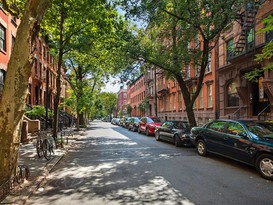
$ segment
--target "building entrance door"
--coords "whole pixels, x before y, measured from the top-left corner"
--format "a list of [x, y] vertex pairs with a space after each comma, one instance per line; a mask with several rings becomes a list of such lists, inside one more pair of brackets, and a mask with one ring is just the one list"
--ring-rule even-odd
[[251, 85], [251, 90], [250, 97], [252, 100], [252, 102], [253, 116], [257, 116], [259, 115], [263, 117], [271, 116], [270, 115], [270, 108], [269, 104], [270, 104], [267, 94], [264, 92], [263, 83], [262, 85], [263, 77], [260, 77], [258, 82], [253, 82]]

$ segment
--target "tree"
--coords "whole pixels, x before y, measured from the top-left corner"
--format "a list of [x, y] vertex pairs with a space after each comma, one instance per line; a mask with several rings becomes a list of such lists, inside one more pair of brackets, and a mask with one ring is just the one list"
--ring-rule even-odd
[[130, 117], [132, 112], [133, 109], [131, 105], [129, 104], [127, 104], [127, 113]]
[[2, 3], [5, 10], [18, 17], [20, 17], [21, 22], [17, 31], [15, 44], [8, 64], [5, 82], [5, 86], [0, 104], [0, 142], [1, 146], [0, 153], [0, 184], [5, 181], [11, 178], [17, 169], [18, 153], [20, 142], [21, 127], [23, 115], [25, 111], [25, 100], [27, 96], [29, 78], [31, 73], [32, 64], [34, 59], [32, 55], [35, 48], [35, 40], [38, 34], [43, 17], [50, 5], [51, 0], [38, 0], [16, 1], [12, 1], [2, 0]]
[[[73, 82], [78, 82], [90, 74], [91, 70], [98, 75], [93, 74], [95, 84], [99, 84], [101, 78], [108, 78], [109, 74], [114, 71], [114, 67], [120, 69], [120, 67], [113, 65], [114, 61], [116, 65], [123, 63], [122, 59], [118, 59], [116, 54], [120, 52], [119, 48], [125, 43], [116, 39], [130, 36], [125, 32], [126, 26], [123, 20], [120, 19], [118, 14], [107, 1], [101, 0], [90, 1], [88, 0], [76, 1], [70, 0], [66, 1], [62, 0], [53, 0], [54, 5], [48, 14], [45, 21], [44, 28], [46, 34], [50, 36], [52, 43], [52, 47], [55, 48], [55, 52], [58, 57], [57, 81], [56, 85], [57, 89], [54, 105], [54, 117], [53, 136], [57, 137], [58, 109], [58, 105], [60, 98], [60, 83], [61, 69], [65, 64], [68, 65], [70, 70], [71, 68], [78, 79]], [[84, 96], [82, 92], [81, 83], [78, 83], [78, 89], [77, 98]], [[78, 116], [81, 123], [83, 123], [83, 113], [80, 111]], [[74, 72], [76, 68], [78, 72]], [[73, 90], [75, 91], [75, 85]]]
[[61, 81], [62, 69], [64, 64], [63, 60], [63, 56], [70, 51], [73, 38], [82, 32], [89, 28], [90, 25], [98, 23], [100, 19], [99, 16], [95, 16], [96, 12], [100, 12], [100, 8], [103, 8], [105, 2], [100, 0], [92, 1], [85, 0], [81, 1], [65, 0], [53, 0], [53, 6], [49, 11], [47, 15], [43, 24], [43, 28], [46, 34], [50, 37], [52, 50], [55, 49], [55, 54], [58, 58], [57, 67], [56, 90], [57, 88], [56, 95], [54, 101], [54, 110], [53, 133], [53, 137], [57, 138], [58, 124], [58, 108], [60, 99], [61, 87]]
[[102, 109], [106, 111], [105, 112], [107, 116], [103, 116], [105, 117], [110, 116], [112, 116], [112, 115], [116, 109], [117, 102], [118, 98], [117, 99], [117, 94], [108, 92], [103, 92], [98, 95], [98, 98], [102, 106]]
[[[132, 58], [143, 63], [152, 65], [164, 71], [167, 77], [177, 81], [182, 93], [186, 108], [188, 119], [192, 125], [196, 125], [193, 107], [195, 101], [202, 87], [205, 72], [208, 62], [208, 56], [217, 43], [221, 33], [226, 27], [230, 23], [235, 19], [236, 15], [247, 2], [252, 2], [254, 1], [236, 0], [228, 0], [224, 1], [220, 0], [208, 0], [204, 1], [194, 0], [190, 1], [186, 0], [166, 0], [162, 1], [150, 0], [142, 0], [141, 2], [129, 1], [122, 1], [122, 5], [125, 6], [125, 10], [131, 15], [144, 19], [148, 23], [148, 27], [138, 34], [139, 40], [138, 46], [132, 46], [130, 52]], [[187, 66], [196, 67], [196, 75], [192, 79], [187, 79]], [[189, 44], [195, 44], [194, 48], [189, 50]], [[193, 85], [195, 86], [193, 91]]]
[[[257, 68], [245, 74], [245, 78], [249, 80], [250, 81], [258, 81], [258, 79], [264, 72], [269, 70], [272, 71], [273, 69], [273, 64], [272, 62], [268, 62], [267, 64], [259, 69]], [[262, 53], [256, 55], [255, 61], [256, 61], [259, 63], [261, 63], [267, 60], [268, 60], [272, 59], [273, 55], [273, 41], [269, 41], [263, 48]], [[265, 24], [265, 27], [259, 30], [258, 32], [261, 33], [272, 32], [273, 30], [273, 16], [271, 15], [261, 21]]]
[[142, 114], [143, 116], [149, 107], [149, 103], [147, 99], [148, 98], [144, 98], [142, 102], [138, 105], [138, 108]]

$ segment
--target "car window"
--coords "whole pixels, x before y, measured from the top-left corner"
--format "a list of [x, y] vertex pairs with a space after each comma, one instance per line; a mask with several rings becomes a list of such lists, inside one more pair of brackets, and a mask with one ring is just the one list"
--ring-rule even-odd
[[158, 118], [152, 118], [150, 119], [154, 122], [160, 122], [162, 121]]
[[190, 128], [190, 124], [186, 122], [181, 122], [177, 121], [179, 122], [173, 122], [173, 128], [176, 129], [189, 129]]
[[147, 122], [147, 119], [145, 118], [141, 118], [140, 122], [141, 121], [145, 123]]
[[164, 122], [161, 126], [165, 128], [169, 127], [168, 126], [168, 122]]
[[227, 122], [221, 121], [215, 121], [211, 123], [207, 126], [207, 128], [220, 132], [224, 132], [224, 127], [226, 123]]
[[139, 118], [134, 118], [134, 122], [139, 122], [140, 121]]
[[228, 122], [227, 127], [227, 133], [230, 134], [238, 136], [246, 135], [246, 132], [242, 125], [238, 124], [240, 123], [232, 122]]
[[253, 123], [255, 122], [251, 123], [252, 122], [246, 124], [246, 125], [251, 133], [253, 137], [254, 134], [254, 137], [260, 137], [273, 138], [273, 131], [268, 127], [269, 126], [261, 123]]

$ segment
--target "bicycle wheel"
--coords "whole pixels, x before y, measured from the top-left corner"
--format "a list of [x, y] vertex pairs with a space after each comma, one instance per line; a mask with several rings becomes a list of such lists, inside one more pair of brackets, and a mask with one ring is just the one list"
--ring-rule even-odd
[[36, 148], [37, 154], [40, 159], [43, 155], [42, 141], [40, 138], [38, 141], [37, 139]]
[[51, 146], [47, 139], [44, 139], [43, 144], [43, 151], [44, 157], [48, 160], [52, 159], [51, 158]]

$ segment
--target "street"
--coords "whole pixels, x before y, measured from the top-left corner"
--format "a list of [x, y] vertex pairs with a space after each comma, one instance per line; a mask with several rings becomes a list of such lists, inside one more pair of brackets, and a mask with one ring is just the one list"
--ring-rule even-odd
[[26, 204], [122, 204], [162, 204], [209, 205], [213, 204], [230, 205], [261, 204], [266, 205], [273, 204], [273, 184], [259, 176], [254, 168], [216, 155], [210, 155], [206, 158], [198, 156], [195, 148], [176, 147], [172, 144], [165, 142], [157, 142], [154, 137], [129, 131], [124, 128], [112, 125], [107, 122], [94, 121], [84, 135], [77, 139], [68, 153], [54, 169], [49, 176], [46, 183], [28, 200]]

